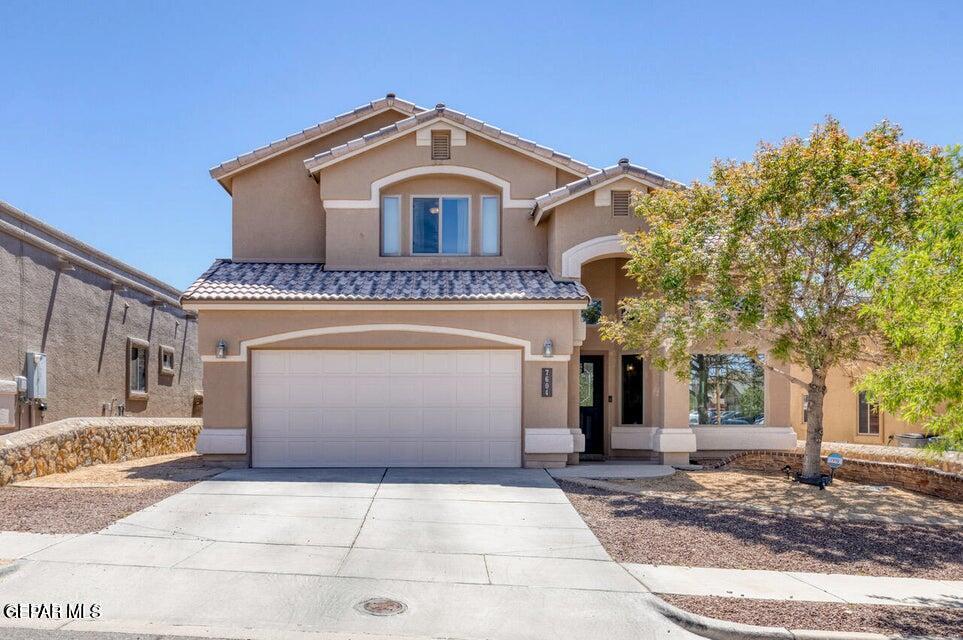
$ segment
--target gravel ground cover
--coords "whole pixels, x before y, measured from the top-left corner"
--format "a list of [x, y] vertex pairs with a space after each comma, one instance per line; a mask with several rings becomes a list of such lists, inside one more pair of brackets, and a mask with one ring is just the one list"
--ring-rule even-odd
[[936, 636], [948, 638], [958, 638], [963, 630], [963, 609], [864, 605], [786, 601], [671, 595], [659, 595], [667, 602], [691, 612], [719, 619], [755, 625], [840, 631], [861, 631], [906, 636]]
[[883, 523], [868, 521], [850, 521], [776, 513], [724, 504], [680, 501], [660, 496], [636, 496], [559, 481], [570, 500], [613, 558], [620, 562], [746, 569], [755, 569], [963, 580], [963, 527], [955, 526]]
[[100, 530], [119, 519], [153, 504], [225, 469], [207, 464], [194, 454], [177, 454], [112, 464], [81, 468], [69, 473], [51, 475], [0, 488], [0, 530], [58, 534], [65, 533], [87, 533]]

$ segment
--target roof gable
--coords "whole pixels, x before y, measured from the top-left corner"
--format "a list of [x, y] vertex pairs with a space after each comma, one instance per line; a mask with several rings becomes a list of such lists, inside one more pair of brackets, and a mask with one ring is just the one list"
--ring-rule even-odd
[[535, 198], [535, 204], [532, 214], [536, 225], [555, 208], [564, 203], [593, 192], [620, 179], [627, 178], [647, 187], [656, 188], [664, 188], [681, 185], [643, 167], [631, 164], [628, 159], [623, 158], [615, 165], [608, 167], [567, 184]]
[[392, 93], [388, 93], [385, 97], [357, 107], [349, 111], [307, 128], [249, 152], [218, 164], [210, 169], [210, 176], [223, 184], [226, 179], [239, 172], [276, 156], [387, 111], [395, 111], [401, 114], [408, 115], [424, 112], [425, 109], [413, 103], [398, 98]]
[[434, 110], [420, 112], [364, 136], [332, 148], [304, 161], [305, 166], [312, 174], [326, 167], [359, 154], [405, 135], [431, 126], [438, 122], [443, 122], [456, 129], [466, 131], [577, 175], [586, 175], [598, 170], [585, 163], [574, 159], [572, 157], [500, 129], [460, 112], [448, 108], [440, 103]]

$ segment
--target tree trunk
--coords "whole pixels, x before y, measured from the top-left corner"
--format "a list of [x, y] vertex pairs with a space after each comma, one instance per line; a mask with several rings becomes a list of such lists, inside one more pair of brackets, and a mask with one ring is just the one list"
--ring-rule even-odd
[[813, 369], [812, 378], [808, 388], [808, 406], [807, 431], [802, 473], [804, 478], [818, 478], [821, 473], [821, 447], [823, 435], [823, 410], [826, 391], [826, 375], [821, 369]]

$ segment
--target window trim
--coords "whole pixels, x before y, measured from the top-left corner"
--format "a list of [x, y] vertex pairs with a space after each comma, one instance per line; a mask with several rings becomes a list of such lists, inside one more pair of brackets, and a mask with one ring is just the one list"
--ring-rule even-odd
[[[381, 194], [379, 213], [379, 255], [385, 257], [395, 257], [403, 255], [403, 243], [402, 239], [403, 233], [403, 201], [404, 199], [402, 194]], [[389, 198], [397, 199], [398, 203], [398, 251], [395, 253], [386, 253], [384, 247], [384, 232], [385, 228], [384, 221], [384, 201]]]
[[[619, 400], [618, 413], [618, 427], [637, 428], [648, 426], [646, 420], [646, 410], [647, 404], [645, 395], [647, 379], [646, 368], [648, 361], [640, 351], [633, 350], [631, 351], [618, 351], [618, 396]], [[624, 423], [624, 386], [622, 366], [622, 360], [623, 356], [642, 356], [642, 423]]]
[[[857, 393], [857, 426], [856, 434], [858, 437], [873, 438], [880, 438], [882, 435], [882, 414], [878, 406], [870, 403], [866, 399], [866, 392], [862, 391]], [[876, 417], [876, 432], [871, 431], [871, 415], [875, 411]], [[866, 408], [866, 431], [861, 431], [864, 405]]]
[[[500, 196], [492, 194], [481, 194], [479, 197], [479, 213], [480, 243], [479, 250], [481, 256], [496, 257], [502, 255], [502, 229], [503, 215]], [[497, 250], [493, 253], [488, 253], [484, 251], [485, 232], [484, 223], [484, 203], [487, 198], [495, 199], [497, 206]]]
[[[718, 423], [708, 423], [706, 424], [689, 422], [689, 428], [702, 427], [724, 428], [735, 427], [756, 427], [761, 428], [769, 426], [769, 414], [768, 407], [770, 376], [766, 368], [756, 363], [760, 368], [762, 372], [763, 408], [763, 422], [758, 424], [739, 425]], [[748, 357], [744, 354], [736, 351], [716, 351], [712, 352], [689, 352], [690, 359], [696, 355], [727, 355]], [[687, 385], [689, 398], [691, 396], [691, 391], [692, 381], [691, 370]], [[691, 415], [691, 406], [688, 412]]]
[[[135, 399], [146, 400], [149, 396], [150, 384], [149, 380], [150, 356], [150, 342], [132, 337], [127, 337], [126, 362], [126, 397], [130, 399]], [[132, 378], [133, 370], [131, 366], [131, 357], [134, 349], [141, 349], [144, 353], [144, 390], [137, 390], [132, 388]]]
[[[409, 199], [409, 225], [410, 233], [409, 243], [410, 255], [414, 257], [464, 257], [472, 255], [473, 237], [473, 204], [471, 195], [457, 194], [410, 194]], [[464, 253], [446, 253], [442, 251], [443, 245], [443, 222], [442, 199], [466, 199], [468, 203], [468, 250]], [[439, 207], [438, 242], [438, 252], [433, 253], [415, 252], [414, 247], [414, 202], [415, 198], [436, 199]]]
[[[175, 359], [175, 351], [173, 347], [166, 345], [160, 345], [158, 348], [158, 355], [159, 375], [168, 376], [173, 376], [175, 373], [176, 360]], [[169, 354], [171, 363], [171, 367], [165, 367], [164, 362], [164, 356]]]

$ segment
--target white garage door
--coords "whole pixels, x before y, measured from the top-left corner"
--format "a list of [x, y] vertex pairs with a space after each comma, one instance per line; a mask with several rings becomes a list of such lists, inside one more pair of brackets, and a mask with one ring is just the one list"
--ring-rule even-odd
[[520, 352], [505, 350], [392, 350], [388, 351], [302, 350], [298, 351], [253, 351], [252, 373], [253, 466], [260, 467], [367, 466], [520, 466], [521, 408]]

